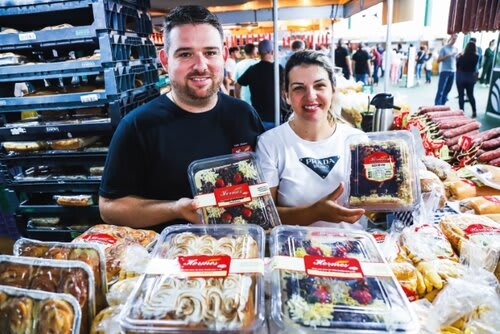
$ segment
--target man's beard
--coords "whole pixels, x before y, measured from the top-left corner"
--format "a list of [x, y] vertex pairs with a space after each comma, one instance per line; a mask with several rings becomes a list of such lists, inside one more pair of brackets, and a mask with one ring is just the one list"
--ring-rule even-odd
[[[207, 72], [201, 73], [197, 72], [193, 72], [186, 76], [186, 82], [181, 82], [183, 83], [172, 81], [171, 83], [177, 96], [178, 96], [182, 99], [190, 101], [199, 103], [204, 101], [210, 98], [216, 94], [219, 90], [222, 79], [219, 79], [212, 74], [210, 74]], [[206, 92], [200, 96], [200, 90], [189, 86], [189, 81], [192, 76], [206, 76], [208, 73], [211, 81], [211, 85], [207, 88], [202, 88]]]

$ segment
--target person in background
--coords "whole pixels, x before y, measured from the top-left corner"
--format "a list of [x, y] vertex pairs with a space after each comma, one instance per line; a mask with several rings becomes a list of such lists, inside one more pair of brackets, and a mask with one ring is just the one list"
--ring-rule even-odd
[[357, 50], [352, 56], [352, 72], [354, 75], [356, 81], [360, 81], [367, 85], [371, 76], [371, 67], [370, 60], [371, 58], [367, 51], [363, 49], [364, 44], [360, 42]]
[[494, 52], [495, 44], [495, 40], [491, 40], [487, 48], [484, 53], [484, 59], [482, 69], [482, 73], [480, 78], [480, 82], [483, 86], [487, 86], [490, 82], [490, 78], [493, 64]]
[[287, 122], [261, 135], [258, 140], [256, 153], [266, 181], [269, 185], [283, 224], [359, 228], [363, 227], [357, 222], [364, 211], [363, 209], [348, 209], [337, 203], [344, 190], [344, 185], [348, 178], [345, 174], [344, 167], [345, 160], [344, 146], [347, 136], [354, 134], [362, 134], [362, 132], [340, 121], [333, 113], [332, 102], [335, 89], [335, 79], [332, 66], [328, 57], [317, 51], [301, 51], [291, 56], [285, 67], [285, 86], [287, 102], [291, 105], [294, 112], [293, 117]]
[[456, 69], [456, 58], [458, 51], [456, 47], [454, 47], [457, 37], [456, 33], [450, 36], [450, 37], [446, 45], [441, 48], [438, 55], [437, 61], [440, 65], [438, 87], [434, 103], [437, 105], [444, 105], [448, 100], [448, 95], [452, 87], [455, 75]]
[[229, 84], [228, 89], [229, 95], [234, 96], [235, 83], [235, 79], [236, 63], [240, 56], [239, 48], [237, 47], [232, 47], [230, 48], [229, 49], [229, 53], [228, 57], [226, 61], [225, 68], [227, 72], [228, 84]]
[[426, 59], [427, 59], [426, 46], [422, 45], [416, 56], [416, 74], [417, 84], [420, 85], [422, 76], [422, 69], [424, 66]]
[[472, 41], [467, 44], [463, 53], [457, 58], [456, 65], [457, 69], [456, 74], [456, 84], [459, 97], [459, 108], [464, 111], [464, 91], [466, 92], [472, 111], [472, 118], [476, 118], [476, 104], [474, 96], [474, 88], [477, 78], [477, 62], [479, 61], [479, 57], [477, 54], [476, 44]]
[[334, 55], [335, 61], [335, 66], [338, 67], [342, 68], [342, 72], [345, 78], [348, 80], [350, 79], [352, 74], [351, 69], [351, 60], [349, 54], [349, 50], [343, 44], [343, 40], [339, 38], [335, 51]]
[[[241, 77], [250, 66], [254, 65], [259, 62], [257, 52], [257, 48], [253, 43], [249, 43], [244, 46], [245, 55], [245, 59], [239, 61], [236, 65], [236, 69], [234, 78], [235, 82]], [[235, 96], [241, 99], [251, 105], [251, 95], [250, 90], [248, 86], [241, 86], [235, 83]]]
[[477, 71], [475, 72], [479, 73], [481, 69], [482, 65], [483, 57], [483, 51], [481, 47], [477, 44], [477, 40], [475, 37], [471, 37], [470, 40], [470, 42], [472, 42], [476, 45], [476, 49], [478, 56]]
[[283, 66], [284, 66], [290, 57], [290, 56], [296, 52], [305, 50], [305, 45], [304, 41], [300, 40], [294, 40], [291, 45], [291, 52], [287, 53], [283, 58], [282, 56], [282, 61], [279, 63]]
[[244, 102], [219, 92], [219, 87], [223, 79], [224, 64], [223, 53], [223, 29], [216, 16], [202, 6], [180, 6], [171, 10], [165, 19], [164, 38], [165, 46], [159, 53], [160, 61], [169, 75], [172, 88], [170, 92], [157, 98], [127, 114], [120, 122], [111, 141], [99, 190], [99, 208], [104, 223], [129, 226], [136, 228], [151, 227], [160, 232], [167, 224], [190, 222], [199, 223], [196, 204], [192, 199], [187, 170], [189, 164], [195, 160], [228, 154], [236, 150], [250, 149], [255, 146], [258, 135], [264, 131], [261, 121], [253, 108]]
[[[379, 44], [376, 44], [376, 48], [378, 52], [381, 56], [383, 61], [385, 60], [385, 51], [383, 47]], [[382, 63], [382, 66], [380, 68], [381, 74], [380, 76], [381, 78], [384, 77], [385, 65], [385, 63]]]
[[429, 51], [427, 54], [425, 62], [425, 69], [426, 79], [425, 83], [428, 84], [432, 83], [431, 82], [431, 78], [433, 69], [434, 56], [432, 50], [429, 50]]
[[382, 57], [381, 55], [375, 47], [374, 46], [371, 50], [371, 59], [373, 66], [373, 81], [374, 85], [378, 85], [379, 80], [378, 73], [382, 63]]
[[398, 49], [393, 49], [390, 54], [390, 65], [391, 63], [390, 70], [390, 76], [392, 84], [397, 84], [399, 81], [399, 70], [401, 66], [401, 54], [396, 50]]
[[[273, 46], [270, 40], [263, 39], [258, 46], [258, 51], [261, 58], [261, 61], [247, 69], [243, 75], [238, 78], [237, 85], [244, 86], [249, 86], [251, 94], [251, 99], [252, 105], [257, 111], [263, 121], [264, 127], [267, 130], [275, 126], [274, 89], [274, 57]], [[279, 64], [280, 77], [282, 77], [283, 68]]]

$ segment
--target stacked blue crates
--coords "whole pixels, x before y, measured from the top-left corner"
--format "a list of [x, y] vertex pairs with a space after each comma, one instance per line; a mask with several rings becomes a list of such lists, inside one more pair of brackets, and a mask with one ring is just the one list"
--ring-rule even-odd
[[[98, 135], [108, 141], [117, 125], [128, 112], [158, 96], [158, 73], [155, 47], [148, 37], [152, 31], [151, 18], [148, 13], [151, 0], [0, 0], [0, 141], [46, 141]], [[100, 178], [75, 179], [23, 178], [28, 170], [38, 170], [42, 166], [53, 168], [86, 169], [104, 164], [107, 152], [103, 146], [96, 150], [50, 151], [15, 153], [0, 149], [0, 172], [5, 180], [6, 187], [17, 192], [20, 204], [17, 210], [17, 226], [28, 226], [31, 218], [57, 217], [78, 222], [81, 217], [90, 217], [98, 223], [97, 193]], [[89, 207], [80, 209], [60, 207], [51, 202], [52, 194], [87, 194], [93, 196], [94, 204]], [[46, 239], [68, 239], [64, 229], [45, 229], [53, 233], [40, 235]], [[24, 83], [31, 92], [21, 97], [14, 96], [14, 85]], [[29, 228], [19, 232], [32, 237], [41, 237], [29, 233]]]

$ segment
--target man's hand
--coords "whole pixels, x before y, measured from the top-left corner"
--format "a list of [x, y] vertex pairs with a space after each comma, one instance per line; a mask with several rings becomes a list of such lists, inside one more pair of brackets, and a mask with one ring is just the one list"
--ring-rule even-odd
[[317, 220], [332, 222], [347, 222], [352, 224], [359, 220], [360, 216], [365, 213], [365, 209], [349, 209], [342, 206], [334, 202], [340, 197], [344, 190], [344, 185], [342, 181], [337, 188], [330, 194], [315, 203], [312, 207], [317, 217], [316, 221]]
[[192, 223], [196, 224], [200, 223], [199, 217], [197, 211], [196, 204], [194, 200], [189, 198], [182, 198], [178, 200], [177, 200], [175, 204], [175, 209], [181, 217], [181, 218], [186, 220]]

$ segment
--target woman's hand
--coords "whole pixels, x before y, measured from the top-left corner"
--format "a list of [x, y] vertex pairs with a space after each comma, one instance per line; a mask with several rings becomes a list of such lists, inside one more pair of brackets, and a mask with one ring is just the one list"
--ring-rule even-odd
[[342, 181], [339, 186], [330, 194], [313, 204], [312, 209], [316, 216], [316, 221], [322, 220], [320, 221], [336, 222], [334, 223], [341, 222], [354, 223], [365, 213], [365, 209], [349, 209], [342, 206], [334, 202], [340, 197], [344, 190], [344, 184]]
[[196, 203], [193, 199], [187, 198], [180, 198], [180, 199], [176, 201], [175, 206], [176, 211], [178, 212], [179, 218], [185, 219], [186, 220], [192, 223], [196, 224], [200, 223], [199, 216], [198, 216]]

